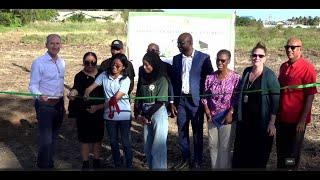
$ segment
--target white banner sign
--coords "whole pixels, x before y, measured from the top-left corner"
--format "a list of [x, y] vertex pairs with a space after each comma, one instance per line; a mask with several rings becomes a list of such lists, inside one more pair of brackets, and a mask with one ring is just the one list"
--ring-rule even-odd
[[193, 47], [198, 50], [203, 52], [209, 54], [211, 59], [214, 70], [217, 70], [215, 61], [217, 52], [222, 49], [230, 50], [232, 55], [230, 65], [229, 63], [229, 68], [234, 69], [234, 57], [235, 35], [235, 15], [232, 13], [192, 13], [155, 12], [129, 12], [128, 36], [127, 39], [128, 44], [127, 48], [129, 58], [132, 62], [137, 76], [138, 73], [138, 69], [142, 64], [142, 59], [147, 50], [147, 46], [151, 43], [155, 43], [159, 45], [160, 49], [160, 55], [162, 60], [171, 63], [174, 56], [180, 53], [177, 47], [177, 39], [180, 34], [186, 32], [190, 33], [193, 37]]

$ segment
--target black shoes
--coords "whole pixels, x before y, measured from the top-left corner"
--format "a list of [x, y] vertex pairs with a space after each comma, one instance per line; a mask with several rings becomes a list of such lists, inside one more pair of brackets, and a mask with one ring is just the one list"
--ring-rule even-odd
[[88, 170], [89, 168], [89, 160], [85, 160], [87, 161], [83, 161], [82, 168], [82, 170]]
[[101, 168], [101, 166], [100, 159], [93, 159], [93, 169], [97, 169]]
[[193, 163], [192, 166], [193, 169], [201, 169], [201, 165], [198, 163]]
[[[93, 159], [92, 166], [93, 169], [97, 169], [101, 168], [101, 164], [100, 159]], [[83, 161], [82, 168], [82, 170], [89, 170], [90, 166], [89, 160], [85, 160], [87, 161]]]

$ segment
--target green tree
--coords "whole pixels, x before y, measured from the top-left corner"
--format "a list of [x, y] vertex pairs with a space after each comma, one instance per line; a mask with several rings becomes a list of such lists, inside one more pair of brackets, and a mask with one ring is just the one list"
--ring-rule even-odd
[[0, 9], [0, 19], [1, 19], [0, 23], [3, 25], [8, 26], [12, 26], [28, 24], [28, 23], [33, 22], [37, 20], [44, 20], [46, 21], [53, 20], [58, 14], [57, 10], [43, 9]]
[[14, 9], [12, 12], [18, 17], [20, 18], [23, 24], [27, 24], [31, 22], [33, 22], [37, 20], [41, 20], [48, 21], [53, 20], [58, 14], [57, 10], [39, 9]]
[[236, 26], [254, 26], [259, 27], [263, 26], [263, 22], [260, 20], [257, 21], [256, 19], [253, 19], [249, 17], [244, 17], [236, 16]]

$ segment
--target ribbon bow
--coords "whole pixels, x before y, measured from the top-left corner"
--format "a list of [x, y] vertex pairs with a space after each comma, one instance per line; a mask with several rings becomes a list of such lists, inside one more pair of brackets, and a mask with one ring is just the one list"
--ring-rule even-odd
[[117, 101], [115, 97], [111, 97], [108, 103], [109, 109], [109, 113], [108, 117], [111, 119], [113, 119], [114, 115], [114, 111], [112, 111], [112, 109], [116, 109], [116, 112], [119, 114], [121, 111], [117, 103]]

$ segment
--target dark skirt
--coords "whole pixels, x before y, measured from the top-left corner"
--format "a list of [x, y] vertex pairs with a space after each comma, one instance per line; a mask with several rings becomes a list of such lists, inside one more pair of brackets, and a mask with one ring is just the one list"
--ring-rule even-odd
[[103, 115], [101, 112], [97, 112], [93, 114], [88, 113], [86, 112], [82, 112], [77, 118], [77, 120], [78, 138], [81, 143], [96, 143], [102, 141], [104, 134], [104, 122]]
[[262, 128], [257, 125], [252, 125], [242, 122], [238, 122], [236, 129], [236, 135], [234, 147], [233, 162], [233, 168], [258, 168], [265, 169], [268, 162], [272, 147], [274, 136], [269, 136], [265, 129]]

